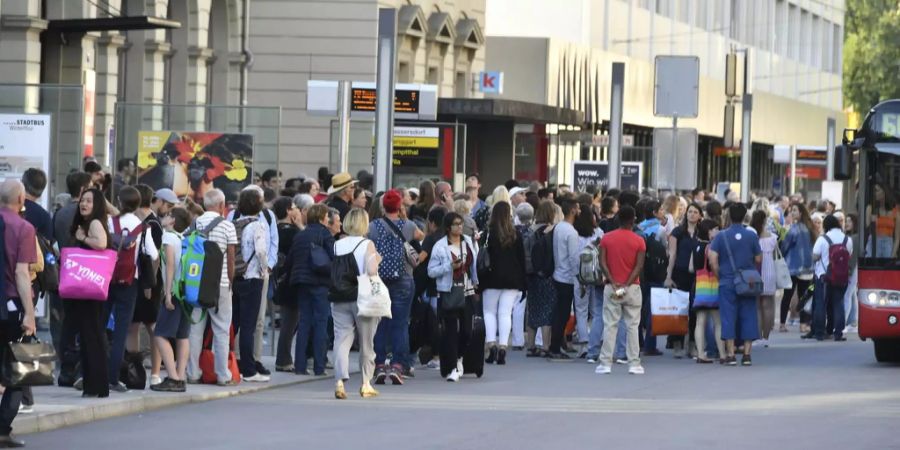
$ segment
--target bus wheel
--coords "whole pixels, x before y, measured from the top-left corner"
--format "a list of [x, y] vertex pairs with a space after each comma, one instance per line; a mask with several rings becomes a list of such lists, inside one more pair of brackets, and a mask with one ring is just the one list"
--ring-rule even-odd
[[875, 357], [878, 362], [900, 362], [900, 339], [873, 339], [875, 352]]

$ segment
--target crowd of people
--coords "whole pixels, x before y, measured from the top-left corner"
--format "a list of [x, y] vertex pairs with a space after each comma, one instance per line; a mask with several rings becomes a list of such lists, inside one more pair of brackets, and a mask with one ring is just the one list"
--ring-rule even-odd
[[[2, 287], [11, 301], [0, 320], [4, 341], [35, 332], [33, 297], [48, 296], [48, 321], [60, 361], [59, 386], [81, 389], [83, 397], [104, 397], [129, 390], [128, 366], [145, 364], [139, 337], [143, 327], [152, 337], [149, 350], [149, 389], [164, 392], [184, 392], [191, 383], [269, 382], [271, 371], [260, 362], [267, 308], [277, 308], [276, 371], [320, 375], [333, 368], [336, 399], [346, 399], [350, 350], [358, 348], [362, 398], [379, 395], [375, 385], [402, 385], [415, 377], [415, 367], [438, 370], [447, 381], [456, 382], [466, 373], [482, 374], [484, 364], [506, 365], [511, 350], [557, 362], [585, 359], [600, 374], [609, 374], [615, 364], [627, 365], [630, 374], [644, 374], [642, 359], [663, 354], [661, 347], [702, 364], [750, 365], [753, 345], [767, 346], [777, 322], [785, 333], [790, 319], [799, 322], [803, 338], [842, 341], [856, 327], [855, 268], [851, 267], [857, 216], [836, 211], [831, 201], [805, 203], [801, 196], [759, 197], [744, 205], [730, 192], [722, 203], [699, 191], [661, 196], [631, 191], [573, 192], [565, 184], [552, 188], [510, 180], [486, 193], [477, 174], [468, 177], [460, 193], [444, 180], [373, 193], [370, 174], [330, 173], [323, 167], [317, 177], [283, 178], [275, 169], [264, 172], [231, 203], [218, 188], [203, 193], [202, 204], [134, 182], [134, 161], [122, 160], [114, 177], [104, 176], [94, 160], [66, 177], [67, 192], [57, 196], [50, 212], [37, 203], [47, 186], [47, 175], [34, 168], [0, 186], [6, 255]], [[118, 259], [105, 302], [68, 298], [41, 286], [37, 263], [55, 258], [65, 249], [116, 250]], [[690, 295], [688, 332], [658, 342], [651, 310], [651, 292], [656, 288], [677, 289]], [[345, 286], [356, 289], [357, 276], [375, 279], [387, 290], [391, 308], [378, 314], [363, 312]], [[8, 436], [17, 407], [27, 412], [33, 403], [29, 390], [6, 387], [0, 413], [0, 443], [17, 442]], [[746, 288], [747, 272], [756, 272], [759, 286], [749, 295]]]

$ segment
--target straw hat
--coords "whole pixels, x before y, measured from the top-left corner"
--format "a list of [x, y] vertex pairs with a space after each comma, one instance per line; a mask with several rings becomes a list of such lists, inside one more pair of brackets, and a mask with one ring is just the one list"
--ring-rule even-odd
[[357, 180], [353, 179], [351, 175], [346, 172], [342, 172], [332, 176], [332, 181], [331, 186], [328, 190], [326, 194], [331, 195], [357, 183]]

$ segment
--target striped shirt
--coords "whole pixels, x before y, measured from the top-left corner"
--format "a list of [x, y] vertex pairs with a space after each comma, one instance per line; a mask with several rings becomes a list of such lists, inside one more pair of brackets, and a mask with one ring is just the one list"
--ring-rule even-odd
[[[229, 286], [227, 259], [227, 249], [228, 245], [237, 245], [238, 242], [234, 225], [230, 221], [222, 220], [209, 234], [209, 239], [218, 244], [224, 255], [222, 273], [220, 284], [222, 286]], [[196, 219], [196, 229], [203, 230], [215, 219], [222, 216], [214, 212], [207, 212]]]

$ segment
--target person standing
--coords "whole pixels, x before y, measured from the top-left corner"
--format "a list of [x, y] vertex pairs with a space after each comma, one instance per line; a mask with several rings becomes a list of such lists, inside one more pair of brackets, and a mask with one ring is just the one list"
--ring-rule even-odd
[[238, 202], [238, 211], [241, 216], [233, 221], [238, 239], [236, 255], [240, 255], [241, 267], [237, 267], [232, 300], [232, 322], [235, 332], [239, 337], [240, 358], [239, 363], [242, 380], [252, 382], [268, 382], [270, 377], [257, 368], [262, 365], [254, 358], [255, 331], [262, 303], [266, 301], [264, 294], [264, 282], [268, 277], [269, 228], [265, 220], [260, 219], [259, 215], [263, 209], [263, 198], [258, 189], [243, 189], [240, 194]]
[[641, 327], [644, 334], [644, 341], [643, 350], [644, 356], [658, 356], [663, 354], [657, 348], [657, 337], [652, 334], [651, 309], [651, 292], [653, 288], [662, 287], [665, 280], [668, 265], [667, 234], [661, 220], [665, 220], [665, 214], [660, 202], [651, 199], [638, 202], [637, 208], [644, 219], [638, 226], [640, 233], [645, 239], [647, 261], [643, 268], [644, 272], [641, 277], [642, 299], [643, 303]]
[[[295, 301], [298, 305], [300, 316], [295, 349], [295, 374], [309, 374], [307, 367], [307, 356], [313, 356], [313, 373], [318, 376], [325, 373], [327, 342], [327, 325], [330, 314], [328, 291], [331, 282], [330, 277], [331, 263], [334, 257], [334, 236], [327, 226], [329, 222], [329, 208], [321, 203], [310, 207], [307, 213], [308, 222], [306, 228], [297, 233], [288, 256], [285, 269], [290, 275], [290, 284], [296, 288]], [[313, 355], [306, 354], [311, 330]]]
[[[141, 275], [137, 269], [137, 263], [139, 252], [148, 255], [154, 263], [159, 257], [159, 252], [155, 244], [149, 227], [143, 226], [141, 219], [135, 214], [141, 204], [141, 193], [135, 188], [127, 185], [118, 193], [119, 215], [109, 219], [108, 228], [113, 235], [117, 235], [124, 243], [119, 250], [119, 260], [116, 265], [117, 270], [122, 267], [123, 279], [113, 279], [109, 289], [109, 298], [104, 304], [106, 318], [114, 317], [113, 335], [108, 368], [110, 389], [120, 393], [128, 391], [127, 387], [119, 381], [120, 369], [125, 353], [128, 334], [134, 315]], [[133, 261], [122, 262], [123, 255], [127, 255], [126, 248], [134, 246]], [[136, 230], [140, 230], [141, 236], [134, 238], [130, 235]], [[113, 238], [113, 247], [117, 245]]]
[[[708, 358], [706, 341], [707, 333], [707, 321], [712, 319], [713, 323], [715, 345], [720, 359], [720, 363], [724, 364], [726, 354], [724, 344], [721, 338], [722, 332], [722, 323], [718, 303], [701, 306], [695, 302], [691, 308], [696, 317], [696, 322], [694, 330], [694, 336], [696, 340], [697, 354], [697, 364], [710, 364], [715, 362]], [[719, 231], [719, 222], [711, 219], [703, 219], [699, 225], [697, 234], [698, 244], [693, 251], [692, 260], [693, 267], [697, 270], [710, 270], [708, 262], [708, 248], [711, 241], [715, 238]], [[695, 297], [700, 286], [695, 283], [695, 289], [693, 293]], [[713, 286], [704, 286], [708, 290]]]
[[[213, 340], [214, 365], [218, 386], [234, 386], [233, 375], [229, 369], [228, 360], [230, 349], [230, 333], [232, 321], [232, 287], [233, 283], [236, 247], [238, 242], [234, 225], [229, 221], [223, 220], [227, 210], [225, 194], [220, 189], [213, 189], [203, 194], [203, 201], [206, 212], [195, 220], [195, 229], [206, 231], [209, 240], [217, 244], [225, 257], [223, 261], [217, 306], [206, 311], [212, 328]], [[190, 357], [187, 372], [188, 383], [199, 383], [200, 377], [199, 358], [207, 321], [202, 319], [204, 312], [199, 307], [191, 312], [192, 325], [189, 336]]]
[[[696, 278], [695, 274], [690, 265], [692, 252], [697, 245], [698, 224], [702, 218], [702, 211], [699, 205], [693, 203], [687, 207], [684, 220], [680, 225], [674, 228], [668, 238], [668, 263], [667, 274], [664, 287], [677, 289], [689, 293], [693, 291]], [[684, 336], [670, 336], [669, 339], [674, 349], [674, 357], [679, 358], [684, 356], [685, 345]], [[693, 314], [689, 321], [689, 330], [693, 329], [694, 319]]]
[[562, 352], [562, 348], [565, 338], [565, 327], [571, 313], [577, 269], [576, 262], [580, 250], [578, 234], [573, 225], [580, 212], [579, 204], [573, 199], [564, 198], [560, 203], [564, 219], [556, 225], [553, 234], [554, 271], [553, 278], [557, 296], [553, 314], [553, 320], [551, 333], [550, 354], [549, 359], [553, 361], [567, 361], [572, 359], [566, 354]]
[[479, 284], [482, 289], [483, 309], [486, 334], [486, 347], [489, 351], [486, 363], [506, 364], [506, 357], [512, 326], [512, 314], [514, 305], [521, 298], [521, 292], [525, 290], [525, 256], [522, 238], [513, 225], [511, 206], [507, 201], [493, 204], [486, 247], [483, 251], [488, 251], [490, 266], [486, 273], [479, 273]]
[[[854, 246], [851, 253], [850, 277], [848, 287], [844, 297], [845, 321], [846, 325], [843, 335], [849, 332], [858, 333], [858, 299], [857, 295], [858, 279], [858, 269], [857, 265], [858, 261], [859, 246]], [[851, 237], [857, 235], [858, 217], [856, 214], [848, 214], [845, 219], [845, 234]]]
[[[815, 281], [813, 315], [813, 327], [808, 337], [821, 341], [829, 334], [833, 334], [834, 341], [845, 341], [843, 334], [845, 323], [844, 298], [850, 278], [850, 256], [853, 250], [853, 240], [842, 231], [838, 219], [833, 215], [827, 215], [823, 221], [824, 234], [816, 239], [812, 252], [815, 263]], [[829, 327], [825, 317], [829, 315], [830, 310], [832, 322]]]
[[[162, 278], [159, 270], [160, 264], [158, 259], [151, 264], [149, 273], [140, 273], [142, 282], [139, 287], [132, 322], [129, 328], [126, 343], [126, 351], [131, 354], [140, 353], [139, 337], [141, 324], [145, 326], [148, 336], [153, 336], [162, 297]], [[153, 208], [154, 202], [158, 206], [166, 203], [155, 201], [155, 192], [147, 184], [140, 184], [133, 186], [141, 195], [140, 205], [135, 213], [142, 222], [145, 229], [149, 230], [152, 239], [151, 243], [159, 252], [163, 243], [163, 228], [159, 216]], [[151, 363], [151, 374], [149, 383], [151, 386], [162, 381], [160, 377], [161, 361], [155, 339], [151, 339], [150, 343]], [[142, 271], [146, 268], [139, 263], [137, 270]], [[163, 206], [162, 212], [168, 212], [168, 206]], [[143, 252], [138, 248], [139, 260]], [[145, 288], [151, 284], [152, 288]]]
[[780, 249], [788, 266], [792, 281], [792, 288], [785, 289], [780, 306], [780, 332], [787, 332], [786, 323], [793, 295], [797, 292], [798, 302], [797, 310], [802, 312], [804, 295], [811, 284], [814, 270], [812, 259], [812, 244], [817, 236], [813, 234], [815, 229], [811, 219], [802, 201], [791, 206], [789, 215], [791, 224], [787, 234], [780, 244]]
[[[376, 397], [380, 393], [370, 385], [374, 373], [375, 365], [374, 336], [381, 318], [359, 316], [356, 299], [348, 301], [333, 301], [330, 306], [334, 323], [335, 333], [333, 350], [335, 373], [335, 398], [346, 399], [344, 384], [349, 378], [349, 355], [354, 339], [354, 327], [359, 335], [359, 363], [362, 379], [362, 383], [359, 393], [362, 398]], [[373, 243], [365, 237], [369, 227], [368, 215], [364, 209], [353, 208], [343, 220], [343, 230], [348, 236], [334, 243], [334, 253], [336, 257], [352, 253], [357, 265], [358, 273], [373, 276], [378, 273], [378, 267], [381, 262], [381, 257], [377, 252]]]
[[[597, 301], [603, 292], [596, 286], [584, 285], [577, 285], [575, 291], [573, 306], [576, 323], [576, 335], [575, 344], [578, 349], [578, 358], [586, 358], [589, 349], [590, 331], [589, 315], [592, 307], [596, 307], [601, 302]], [[578, 244], [579, 254], [586, 248], [590, 246], [597, 246], [604, 233], [597, 225], [597, 219], [592, 209], [592, 204], [581, 202], [579, 214], [575, 221], [574, 226], [578, 234], [579, 246]], [[580, 270], [580, 260], [577, 256], [574, 265], [576, 272]], [[603, 311], [601, 307], [597, 312]]]
[[[279, 235], [278, 261], [272, 275], [277, 289], [281, 289], [280, 284], [285, 282], [288, 287], [290, 274], [285, 271], [286, 261], [295, 236], [300, 230], [303, 220], [302, 212], [290, 197], [281, 197], [274, 202], [273, 210], [278, 221], [277, 228]], [[299, 321], [299, 311], [297, 303], [293, 299], [283, 298], [279, 304], [281, 323], [276, 355], [275, 370], [279, 372], [294, 372], [292, 350], [294, 339]]]
[[630, 374], [640, 375], [644, 373], [639, 354], [639, 327], [641, 318], [642, 298], [640, 280], [644, 262], [646, 247], [645, 240], [633, 231], [636, 211], [630, 206], [623, 206], [618, 213], [620, 228], [605, 235], [600, 244], [600, 263], [609, 282], [604, 288], [603, 317], [604, 336], [599, 358], [599, 363], [594, 372], [600, 374], [611, 374], [612, 360], [620, 322], [624, 316], [624, 324], [627, 328], [626, 339], [626, 353]]
[[[556, 293], [552, 273], [542, 276], [535, 268], [534, 253], [537, 242], [541, 239], [552, 242], [554, 228], [561, 218], [561, 212], [557, 214], [560, 207], [550, 200], [541, 200], [534, 217], [534, 223], [531, 227], [530, 239], [525, 240], [527, 298], [527, 329], [526, 344], [528, 357], [549, 357], [549, 350], [553, 312], [556, 297]], [[536, 344], [538, 331], [541, 335], [542, 345], [539, 349]]]
[[356, 188], [357, 180], [353, 179], [349, 173], [343, 172], [334, 175], [331, 179], [331, 186], [326, 193], [331, 197], [327, 202], [327, 206], [337, 209], [342, 220], [350, 210]]
[[751, 355], [752, 342], [759, 337], [756, 298], [738, 295], [735, 290], [735, 277], [738, 272], [761, 264], [762, 254], [757, 235], [744, 226], [743, 222], [748, 209], [741, 203], [733, 203], [727, 210], [732, 225], [719, 233], [710, 245], [709, 264], [719, 280], [719, 292], [720, 312], [722, 323], [722, 337], [725, 342], [726, 358], [726, 365], [736, 365], [735, 352], [735, 340], [739, 335], [743, 342], [742, 366], [752, 366]]
[[[383, 218], [370, 222], [368, 238], [375, 242], [376, 251], [384, 258], [379, 267], [379, 274], [390, 294], [392, 319], [383, 319], [379, 324], [375, 337], [376, 365], [375, 384], [383, 384], [389, 376], [394, 385], [403, 385], [403, 373], [411, 370], [408, 352], [409, 346], [409, 318], [414, 292], [414, 285], [410, 267], [406, 260], [405, 243], [413, 240], [419, 230], [413, 222], [400, 218], [402, 196], [395, 190], [389, 190], [382, 198], [382, 204], [385, 214]], [[390, 374], [386, 368], [388, 340], [391, 344], [392, 356]]]
[[[3, 294], [7, 300], [0, 308], [0, 340], [3, 344], [0, 348], [0, 360], [5, 360], [5, 353], [9, 351], [8, 343], [18, 340], [22, 335], [30, 336], [35, 334], [35, 317], [29, 265], [37, 262], [37, 248], [35, 244], [35, 229], [30, 223], [18, 216], [25, 204], [26, 194], [24, 186], [19, 180], [7, 179], [0, 184], [0, 219], [3, 225], [3, 235], [4, 255], [2, 260]], [[0, 446], [9, 447], [24, 447], [24, 443], [11, 437], [12, 424], [18, 412], [22, 399], [22, 388], [7, 385], [0, 401]]]
[[760, 327], [761, 343], [765, 348], [769, 346], [769, 337], [774, 325], [775, 301], [774, 297], [776, 292], [774, 252], [778, 244], [776, 235], [770, 232], [767, 223], [769, 219], [766, 209], [759, 209], [752, 213], [750, 225], [757, 233], [762, 254], [762, 261], [760, 271], [763, 283], [763, 290], [758, 302], [758, 319]]

